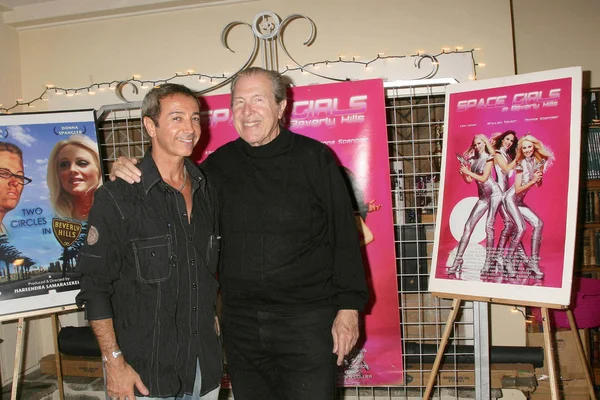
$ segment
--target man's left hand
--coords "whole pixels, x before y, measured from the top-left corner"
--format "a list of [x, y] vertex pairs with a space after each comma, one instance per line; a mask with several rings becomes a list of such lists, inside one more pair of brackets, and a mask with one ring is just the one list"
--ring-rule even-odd
[[356, 343], [359, 337], [358, 322], [358, 310], [339, 310], [332, 326], [333, 346], [333, 353], [337, 354], [337, 365], [341, 366], [345, 356], [348, 355]]

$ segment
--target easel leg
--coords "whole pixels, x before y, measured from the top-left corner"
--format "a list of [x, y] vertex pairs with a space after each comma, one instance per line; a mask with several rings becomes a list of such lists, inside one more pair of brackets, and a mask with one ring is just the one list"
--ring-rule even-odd
[[551, 328], [549, 320], [549, 313], [547, 308], [542, 307], [541, 309], [543, 318], [544, 339], [546, 351], [546, 356], [548, 363], [548, 367], [550, 382], [551, 398], [554, 400], [559, 400], [559, 394], [556, 370], [554, 348], [553, 343], [551, 337]]
[[442, 336], [440, 344], [427, 384], [425, 393], [422, 400], [429, 400], [441, 363], [445, 349], [447, 345], [450, 335], [452, 331], [454, 322], [458, 313], [459, 308], [461, 300], [459, 299], [454, 299], [452, 305], [452, 309], [449, 315], [444, 332]]
[[589, 366], [576, 325], [572, 310], [569, 309], [566, 311], [569, 322], [571, 331], [575, 337], [575, 341], [577, 349], [583, 369], [586, 374], [586, 379], [588, 386], [591, 400], [596, 400], [594, 385], [591, 375]]
[[64, 400], [64, 392], [62, 372], [60, 351], [58, 345], [58, 315], [55, 313], [51, 315], [53, 336], [54, 342], [55, 359], [57, 375], [57, 379], [59, 392], [59, 396], [60, 400]]
[[23, 317], [18, 319], [17, 327], [16, 348], [15, 353], [14, 366], [12, 387], [11, 398], [13, 400], [17, 400], [17, 391], [18, 387], [19, 373], [21, 368], [21, 364], [23, 341], [23, 336], [25, 328], [25, 321]]

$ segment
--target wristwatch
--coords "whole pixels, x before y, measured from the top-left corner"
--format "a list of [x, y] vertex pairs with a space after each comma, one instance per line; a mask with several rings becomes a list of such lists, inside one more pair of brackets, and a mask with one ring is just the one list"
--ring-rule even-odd
[[[116, 350], [111, 352], [110, 355], [115, 359], [122, 356], [122, 353], [120, 349], [118, 349]], [[109, 361], [108, 360], [108, 357], [104, 355], [102, 357], [102, 361], [105, 362]]]

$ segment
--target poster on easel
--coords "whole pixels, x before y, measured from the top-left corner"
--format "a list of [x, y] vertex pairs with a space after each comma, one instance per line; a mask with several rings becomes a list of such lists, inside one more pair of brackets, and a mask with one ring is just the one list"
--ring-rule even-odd
[[[339, 386], [372, 386], [401, 384], [403, 379], [402, 354], [395, 253], [388, 153], [384, 90], [382, 80], [370, 80], [295, 87], [289, 90], [286, 114], [288, 130], [317, 140], [327, 145], [336, 157], [353, 201], [355, 220], [360, 233], [367, 277], [371, 294], [371, 303], [366, 307], [363, 341], [347, 359], [337, 378]], [[223, 144], [239, 138], [233, 126], [229, 94], [202, 97], [201, 102], [204, 115], [209, 117], [204, 120], [201, 142], [197, 147], [196, 160], [200, 161]]]
[[0, 316], [73, 304], [79, 289], [79, 275], [75, 268], [77, 255], [87, 235], [87, 216], [92, 204], [95, 191], [102, 183], [102, 173], [94, 110], [80, 110], [64, 112], [10, 114], [0, 115]]
[[463, 297], [554, 305], [568, 305], [570, 301], [576, 228], [579, 179], [581, 116], [581, 67], [561, 69], [451, 85], [447, 89], [440, 195], [429, 291], [448, 294], [452, 297]]

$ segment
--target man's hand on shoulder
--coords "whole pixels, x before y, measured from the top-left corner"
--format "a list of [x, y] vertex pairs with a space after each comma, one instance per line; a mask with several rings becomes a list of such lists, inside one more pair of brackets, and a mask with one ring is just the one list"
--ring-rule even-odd
[[333, 345], [333, 353], [337, 354], [337, 364], [338, 366], [342, 365], [343, 359], [346, 355], [348, 355], [356, 343], [359, 337], [358, 320], [358, 310], [339, 310], [332, 326]]
[[112, 165], [111, 171], [109, 175], [109, 180], [114, 181], [118, 178], [120, 178], [131, 184], [135, 183], [139, 183], [141, 180], [141, 171], [136, 167], [138, 160], [134, 158], [130, 158], [122, 156], [120, 156]]
[[136, 387], [140, 393], [146, 396], [150, 393], [141, 380], [139, 374], [121, 357], [114, 359], [110, 359], [105, 363], [106, 375], [106, 387], [109, 398], [123, 400], [127, 398], [130, 400], [135, 399], [135, 394], [134, 387]]

